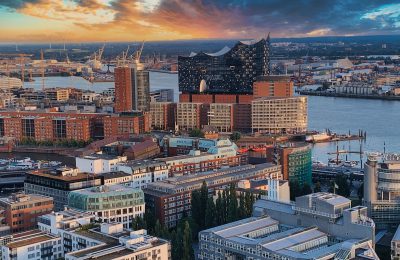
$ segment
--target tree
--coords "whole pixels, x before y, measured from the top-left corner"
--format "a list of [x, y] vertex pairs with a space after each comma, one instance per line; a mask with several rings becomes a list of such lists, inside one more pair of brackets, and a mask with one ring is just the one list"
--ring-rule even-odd
[[216, 224], [216, 208], [212, 197], [210, 197], [209, 199], [208, 197], [205, 213], [205, 223], [204, 227], [207, 228], [214, 227]]
[[234, 132], [230, 135], [230, 139], [235, 142], [236, 141], [238, 141], [241, 137], [241, 133], [239, 132]]
[[246, 212], [245, 216], [248, 217], [250, 217], [252, 213], [252, 206], [253, 208], [252, 197], [251, 199], [252, 195], [248, 192], [246, 192], [245, 196], [244, 200], [245, 198], [245, 208]]
[[[184, 223], [184, 226], [182, 238], [182, 255], [181, 255], [180, 259], [184, 260], [194, 260], [194, 251], [192, 247], [192, 235], [190, 227], [188, 222], [186, 220]], [[175, 258], [178, 259], [179, 259], [179, 258]]]
[[291, 181], [289, 185], [290, 191], [290, 198], [293, 202], [295, 199], [295, 198], [301, 195], [301, 188], [298, 182], [299, 181]]
[[346, 177], [342, 175], [338, 175], [335, 179], [335, 181], [338, 187], [336, 190], [336, 192], [337, 194], [345, 197], [349, 197], [350, 195], [351, 190]]
[[320, 182], [317, 182], [315, 185], [314, 189], [314, 193], [321, 192], [322, 191]]
[[204, 134], [201, 130], [201, 129], [196, 128], [192, 130], [191, 130], [189, 134], [190, 137], [197, 137], [204, 138]]
[[236, 189], [234, 184], [231, 184], [229, 189], [228, 204], [228, 208], [227, 221], [228, 223], [237, 220], [238, 216], [238, 203], [236, 193]]
[[302, 195], [307, 195], [312, 193], [312, 190], [309, 184], [308, 183], [304, 183], [301, 191], [301, 195], [304, 196]]
[[147, 229], [147, 226], [143, 217], [139, 216], [136, 216], [132, 221], [132, 229], [134, 230]]
[[221, 192], [218, 192], [218, 196], [216, 202], [216, 213], [215, 215], [216, 225], [220, 225], [224, 224], [224, 217], [223, 208], [222, 197]]
[[247, 217], [245, 198], [242, 192], [239, 197], [239, 203], [238, 214], [238, 218], [241, 219]]
[[194, 220], [198, 225], [200, 229], [203, 229], [204, 225], [204, 209], [202, 206], [201, 198], [201, 194], [198, 190], [194, 190], [192, 193], [191, 198], [191, 210], [192, 216]]

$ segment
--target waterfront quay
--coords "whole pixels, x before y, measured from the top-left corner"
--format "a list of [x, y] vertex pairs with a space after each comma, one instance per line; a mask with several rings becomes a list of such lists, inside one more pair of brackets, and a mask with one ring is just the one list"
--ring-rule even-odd
[[352, 167], [343, 167], [321, 166], [313, 166], [312, 169], [312, 174], [313, 182], [332, 180], [334, 180], [338, 175], [342, 175], [353, 180], [363, 181], [364, 175], [364, 173], [363, 169]]
[[324, 91], [304, 90], [301, 90], [297, 91], [299, 95], [315, 96], [338, 97], [347, 98], [372, 99], [381, 100], [397, 101], [400, 101], [400, 96], [387, 95], [371, 94], [360, 94], [344, 93], [340, 93]]

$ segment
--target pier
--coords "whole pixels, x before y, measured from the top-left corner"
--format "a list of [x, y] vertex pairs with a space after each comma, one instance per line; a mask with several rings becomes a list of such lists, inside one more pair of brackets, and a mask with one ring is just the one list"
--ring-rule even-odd
[[349, 98], [370, 99], [386, 100], [393, 101], [400, 101], [400, 96], [388, 96], [375, 94], [371, 95], [363, 95], [348, 93], [338, 93], [334, 92], [318, 91], [300, 90], [296, 91], [301, 95], [317, 96], [336, 97]]

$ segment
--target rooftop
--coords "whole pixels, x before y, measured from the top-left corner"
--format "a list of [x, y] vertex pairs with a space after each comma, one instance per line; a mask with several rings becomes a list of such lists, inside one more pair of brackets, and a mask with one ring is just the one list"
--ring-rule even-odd
[[11, 242], [6, 245], [8, 248], [13, 249], [18, 248], [43, 242], [52, 240], [56, 238], [58, 238], [54, 236], [38, 230], [24, 234], [21, 234], [17, 237]]
[[9, 205], [22, 203], [21, 204], [28, 202], [30, 203], [38, 201], [46, 201], [53, 200], [53, 198], [41, 195], [32, 194], [16, 193], [8, 197], [6, 197], [0, 198], [0, 204], [5, 204]]

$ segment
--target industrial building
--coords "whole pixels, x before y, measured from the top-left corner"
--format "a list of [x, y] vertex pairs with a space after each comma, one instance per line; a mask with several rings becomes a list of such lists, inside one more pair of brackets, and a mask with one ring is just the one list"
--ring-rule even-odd
[[280, 259], [284, 260], [293, 259], [379, 259], [374, 250], [375, 225], [373, 221], [366, 217], [366, 208], [362, 207], [351, 208], [351, 201], [335, 194], [317, 193], [296, 198], [296, 203], [292, 203], [263, 199], [257, 201], [254, 206], [253, 217], [205, 230], [199, 233], [199, 259]]

